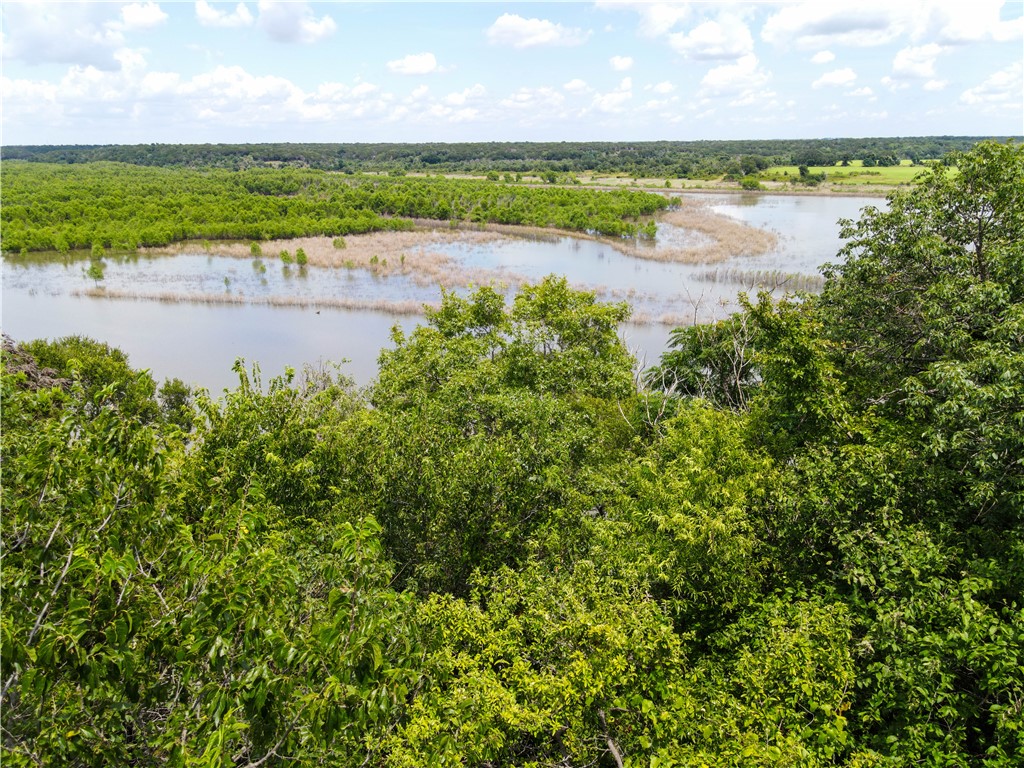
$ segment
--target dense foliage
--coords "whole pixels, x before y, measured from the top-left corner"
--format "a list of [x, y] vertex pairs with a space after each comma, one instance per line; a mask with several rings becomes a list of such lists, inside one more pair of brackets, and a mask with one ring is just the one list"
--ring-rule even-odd
[[855, 138], [776, 140], [617, 142], [519, 142], [392, 144], [290, 144], [190, 145], [156, 144], [94, 146], [10, 146], [3, 149], [4, 159], [21, 159], [51, 163], [120, 162], [147, 166], [244, 169], [254, 167], [303, 167], [354, 172], [381, 171], [570, 173], [590, 172], [664, 178], [713, 176], [725, 174], [745, 175], [769, 167], [783, 165], [831, 165], [838, 162], [859, 160], [867, 166], [898, 164], [902, 160], [920, 161], [943, 158], [948, 152], [972, 148], [982, 137], [940, 137]]
[[616, 329], [629, 308], [602, 304], [553, 277], [522, 291], [511, 303], [487, 288], [465, 298], [452, 295], [380, 359], [379, 379], [365, 395], [328, 371], [289, 372], [265, 385], [238, 362], [239, 386], [218, 400], [131, 371], [118, 351], [78, 338], [5, 348], [2, 409], [3, 473], [2, 750], [5, 765], [747, 766], [1010, 766], [1024, 763], [1024, 424], [1024, 150], [1014, 145], [985, 144], [956, 160], [960, 174], [935, 172], [846, 228], [845, 261], [831, 268], [823, 295], [775, 302], [761, 295], [719, 325], [677, 333], [649, 388], [638, 386]]
[[0, 234], [5, 252], [99, 248], [133, 249], [138, 246], [158, 246], [189, 239], [243, 239], [260, 240], [316, 235], [337, 236], [371, 231], [412, 228], [412, 219], [536, 226], [591, 232], [612, 236], [647, 236], [653, 234], [652, 223], [640, 220], [669, 204], [663, 196], [632, 190], [604, 191], [577, 188], [535, 187], [470, 180], [345, 175], [314, 170], [258, 169], [243, 171], [156, 168], [108, 163], [59, 165], [4, 161], [2, 173]]

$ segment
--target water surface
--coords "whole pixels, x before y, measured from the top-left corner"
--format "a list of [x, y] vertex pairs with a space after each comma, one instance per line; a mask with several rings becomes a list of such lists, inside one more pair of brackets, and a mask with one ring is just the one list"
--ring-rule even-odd
[[[85, 274], [88, 259], [3, 259], [2, 312], [3, 331], [16, 339], [55, 338], [72, 334], [87, 335], [125, 350], [133, 366], [150, 369], [156, 378], [177, 377], [217, 392], [238, 384], [231, 365], [238, 357], [261, 364], [264, 381], [287, 367], [346, 360], [341, 370], [363, 385], [376, 376], [378, 351], [390, 345], [391, 328], [397, 324], [409, 332], [423, 316], [397, 316], [380, 311], [336, 309], [316, 302], [330, 300], [438, 302], [441, 289], [401, 276], [377, 276], [363, 270], [285, 267], [278, 259], [238, 259], [188, 252], [177, 256], [106, 258], [102, 285], [111, 291], [224, 296], [241, 304], [188, 303], [96, 298], [78, 295], [95, 285]], [[450, 243], [433, 246], [467, 269], [487, 269], [510, 279], [538, 280], [548, 274], [564, 274], [574, 286], [596, 291], [602, 300], [628, 300], [641, 320], [672, 318], [672, 324], [625, 324], [620, 333], [643, 364], [655, 363], [674, 325], [724, 316], [735, 307], [736, 292], [750, 288], [742, 273], [754, 270], [813, 274], [839, 250], [837, 218], [857, 218], [862, 207], [880, 202], [872, 198], [748, 195], [701, 195], [718, 212], [779, 233], [778, 249], [761, 257], [739, 257], [718, 265], [675, 264], [629, 257], [600, 242], [569, 237], [507, 239], [481, 245]], [[662, 242], [693, 242], [693, 233], [664, 225], [660, 229]], [[271, 306], [257, 302], [282, 296], [303, 306]]]

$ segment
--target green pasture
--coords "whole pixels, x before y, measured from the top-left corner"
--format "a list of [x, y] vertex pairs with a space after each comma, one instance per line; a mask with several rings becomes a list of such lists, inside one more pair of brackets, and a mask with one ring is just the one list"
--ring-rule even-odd
[[[811, 174], [825, 173], [827, 183], [842, 184], [869, 185], [873, 184], [891, 186], [910, 183], [919, 174], [925, 170], [925, 166], [910, 164], [908, 160], [897, 166], [888, 166], [864, 167], [861, 161], [853, 161], [847, 166], [833, 165], [807, 167]], [[799, 167], [795, 166], [778, 166], [763, 172], [760, 176], [766, 180], [785, 181], [799, 176]]]

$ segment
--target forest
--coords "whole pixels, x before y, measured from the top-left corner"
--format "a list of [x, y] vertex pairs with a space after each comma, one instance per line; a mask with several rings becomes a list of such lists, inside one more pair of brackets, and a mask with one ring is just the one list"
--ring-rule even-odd
[[818, 296], [748, 296], [737, 313], [712, 325], [679, 328], [658, 367], [640, 376], [617, 333], [630, 307], [601, 303], [553, 275], [508, 299], [489, 288], [446, 298], [419, 328], [395, 334], [372, 386], [360, 391], [329, 366], [263, 377], [258, 368], [237, 359], [238, 386], [217, 396], [135, 370], [120, 351], [82, 337], [4, 345], [2, 362], [2, 758], [8, 766], [649, 766], [1014, 766], [1024, 761], [1024, 147], [984, 142], [948, 158], [957, 174], [936, 167], [843, 227], [844, 243]]
[[[911, 137], [845, 138], [802, 140], [770, 140], [619, 142], [513, 142], [392, 144], [370, 143], [346, 144], [232, 144], [179, 145], [167, 144], [56, 146], [4, 146], [3, 159], [68, 164], [108, 161], [160, 167], [248, 169], [254, 167], [293, 167], [352, 172], [398, 172], [461, 173], [515, 172], [539, 174], [587, 172], [663, 178], [708, 178], [728, 174], [740, 176], [771, 167], [791, 165], [819, 166], [859, 160], [866, 165], [895, 165], [903, 161], [920, 162], [943, 159], [951, 151], [967, 151], [984, 137]], [[1003, 140], [1010, 137], [988, 137]]]
[[656, 227], [649, 216], [670, 204], [665, 196], [629, 189], [605, 191], [568, 187], [529, 186], [480, 180], [375, 176], [348, 176], [307, 169], [252, 169], [244, 171], [143, 167], [120, 163], [56, 165], [5, 160], [0, 193], [3, 212], [0, 229], [4, 252], [59, 251], [88, 248], [132, 250], [140, 246], [161, 246], [184, 240], [264, 240], [322, 235], [331, 236], [412, 228], [415, 219], [546, 227], [618, 237], [653, 237]]

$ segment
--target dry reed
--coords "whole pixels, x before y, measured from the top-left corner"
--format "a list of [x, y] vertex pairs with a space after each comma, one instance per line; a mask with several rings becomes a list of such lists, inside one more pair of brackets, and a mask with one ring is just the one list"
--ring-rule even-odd
[[714, 263], [740, 256], [760, 256], [772, 251], [778, 246], [778, 235], [772, 231], [761, 229], [713, 211], [709, 204], [703, 201], [681, 200], [679, 207], [660, 215], [659, 220], [677, 227], [696, 232], [707, 238], [711, 242], [690, 246], [651, 247], [642, 243], [631, 243], [619, 250], [631, 256], [655, 260], [688, 263]]
[[824, 276], [796, 273], [789, 273], [776, 270], [747, 270], [734, 268], [710, 270], [693, 275], [694, 279], [702, 282], [719, 283], [731, 283], [751, 288], [766, 288], [772, 290], [783, 289], [788, 291], [811, 292], [820, 292], [824, 286]]

